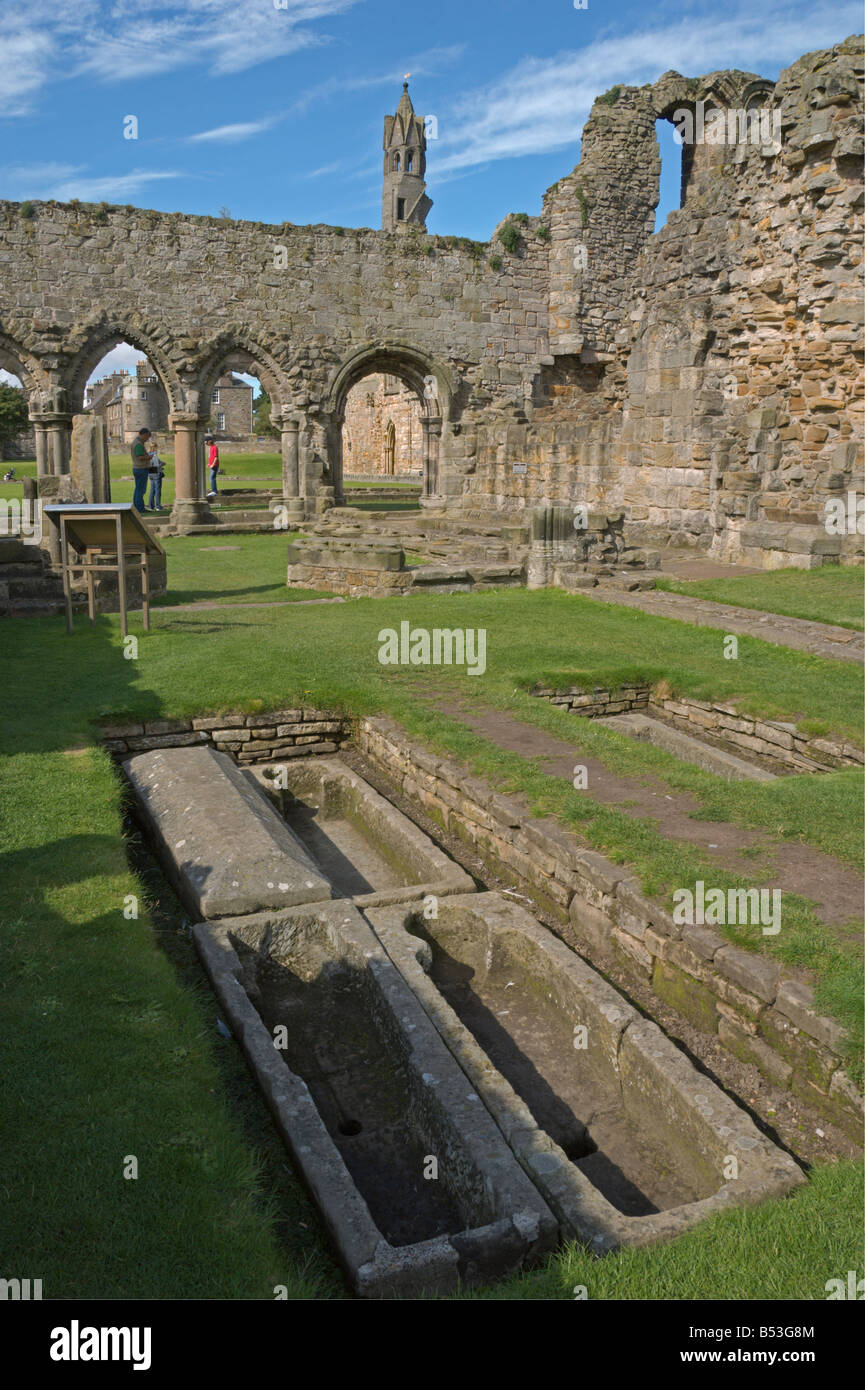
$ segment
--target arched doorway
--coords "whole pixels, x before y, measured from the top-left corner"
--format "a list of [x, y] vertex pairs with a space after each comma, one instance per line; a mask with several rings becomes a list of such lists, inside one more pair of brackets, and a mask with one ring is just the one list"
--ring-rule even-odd
[[[327, 398], [327, 440], [328, 478], [338, 501], [343, 496], [343, 479], [347, 472], [344, 430], [350, 393], [358, 386], [375, 397], [367, 383], [370, 378], [391, 381], [395, 394], [409, 401], [419, 426], [419, 449], [415, 446], [412, 472], [421, 482], [422, 501], [438, 500], [440, 493], [441, 458], [448, 434], [453, 388], [448, 369], [427, 354], [409, 345], [393, 345], [360, 349], [342, 364], [332, 380]], [[378, 470], [383, 472], [387, 458], [387, 414], [381, 423], [377, 450]], [[394, 466], [396, 476], [400, 471], [399, 422], [394, 418]], [[349, 420], [352, 451], [356, 450], [357, 422]]]

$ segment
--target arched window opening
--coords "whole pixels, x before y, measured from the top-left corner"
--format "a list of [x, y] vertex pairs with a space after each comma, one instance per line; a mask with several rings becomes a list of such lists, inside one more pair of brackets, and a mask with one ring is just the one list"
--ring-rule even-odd
[[658, 202], [655, 212], [654, 232], [658, 233], [665, 224], [670, 213], [682, 207], [684, 202], [685, 151], [688, 147], [683, 141], [682, 135], [689, 135], [682, 122], [675, 126], [669, 119], [659, 119], [655, 123], [661, 161]]
[[394, 171], [399, 172], [401, 168], [401, 162], [400, 155], [398, 152], [394, 154], [393, 167]]
[[413, 168], [414, 155], [412, 150], [408, 150], [406, 158], [406, 172], [412, 172]]

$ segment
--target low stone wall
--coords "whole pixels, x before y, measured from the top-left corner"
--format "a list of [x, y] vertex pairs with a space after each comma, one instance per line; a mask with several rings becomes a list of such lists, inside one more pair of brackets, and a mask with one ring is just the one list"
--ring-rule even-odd
[[321, 590], [354, 597], [402, 595], [412, 591], [447, 593], [463, 592], [492, 587], [515, 587], [523, 584], [524, 572], [521, 564], [470, 562], [468, 566], [451, 564], [425, 565], [406, 568], [404, 551], [400, 545], [386, 541], [375, 543], [352, 537], [315, 538], [300, 538], [288, 545], [287, 587]]
[[721, 1044], [742, 1060], [755, 1064], [775, 1085], [794, 1090], [860, 1142], [863, 1100], [841, 1066], [846, 1033], [840, 1024], [815, 1012], [812, 988], [770, 958], [738, 949], [710, 928], [674, 924], [669, 911], [645, 897], [637, 881], [550, 820], [535, 819], [523, 799], [499, 795], [485, 782], [457, 763], [410, 742], [398, 725], [381, 718], [360, 720], [356, 739], [362, 752], [406, 798], [452, 834], [466, 842], [505, 880], [527, 895], [557, 923], [563, 939], [599, 966], [614, 964], [651, 987], [654, 993], [704, 1032], [717, 1034]]
[[[502, 879], [522, 891], [555, 922], [560, 937], [601, 968], [614, 963], [629, 976], [648, 984], [655, 994], [705, 1033], [714, 1033], [732, 1054], [754, 1065], [777, 1086], [794, 1090], [859, 1142], [862, 1128], [862, 1098], [842, 1067], [846, 1032], [838, 1022], [815, 1012], [812, 988], [783, 966], [762, 955], [743, 951], [709, 928], [676, 924], [667, 910], [644, 896], [637, 881], [551, 820], [534, 818], [523, 798], [501, 795], [462, 765], [411, 742], [399, 726], [385, 718], [363, 718], [353, 733], [354, 744], [410, 802], [478, 853]], [[206, 743], [233, 756], [241, 764], [334, 752], [352, 737], [348, 720], [331, 712], [297, 708], [265, 712], [103, 725], [104, 746], [115, 755]]]
[[238, 763], [250, 763], [273, 757], [286, 758], [335, 753], [347, 738], [346, 721], [339, 717], [307, 708], [292, 708], [252, 714], [227, 714], [180, 719], [159, 719], [142, 722], [104, 724], [101, 731], [105, 748], [116, 756], [165, 748], [204, 745], [233, 755]]
[[865, 764], [865, 751], [841, 740], [807, 736], [792, 723], [760, 719], [740, 713], [733, 705], [705, 701], [685, 696], [667, 697], [651, 691], [649, 685], [636, 683], [618, 689], [570, 687], [556, 690], [548, 686], [537, 686], [530, 692], [559, 707], [586, 717], [601, 717], [634, 710], [641, 710], [727, 751], [766, 760], [777, 765], [773, 770], [790, 773], [825, 772], [844, 767], [859, 767]]

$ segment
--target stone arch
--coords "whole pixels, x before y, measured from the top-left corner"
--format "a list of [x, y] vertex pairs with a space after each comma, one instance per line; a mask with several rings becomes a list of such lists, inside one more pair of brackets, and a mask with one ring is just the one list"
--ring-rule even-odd
[[0, 368], [18, 377], [21, 382], [29, 403], [34, 406], [38, 403], [39, 397], [50, 390], [51, 382], [50, 376], [38, 358], [25, 349], [13, 334], [0, 330]]
[[239, 328], [225, 331], [205, 345], [194, 382], [198, 395], [200, 414], [205, 414], [211, 391], [219, 375], [226, 367], [258, 377], [268, 394], [275, 410], [288, 405], [290, 394], [285, 368], [274, 355]]
[[418, 395], [423, 433], [423, 498], [439, 497], [440, 475], [450, 433], [450, 423], [455, 405], [456, 387], [449, 370], [442, 362], [423, 350], [401, 341], [379, 344], [369, 344], [357, 349], [340, 365], [332, 376], [325, 395], [328, 473], [337, 498], [342, 495], [342, 429], [347, 393], [366, 376], [379, 373], [396, 377]]
[[186, 407], [186, 392], [170, 350], [164, 348], [165, 336], [164, 330], [134, 316], [130, 318], [101, 316], [98, 320], [83, 326], [69, 344], [67, 351], [71, 359], [63, 374], [63, 383], [67, 389], [72, 412], [83, 410], [84, 391], [89, 376], [108, 351], [121, 342], [127, 342], [140, 351], [153, 366], [167, 395], [171, 412], [182, 412]]

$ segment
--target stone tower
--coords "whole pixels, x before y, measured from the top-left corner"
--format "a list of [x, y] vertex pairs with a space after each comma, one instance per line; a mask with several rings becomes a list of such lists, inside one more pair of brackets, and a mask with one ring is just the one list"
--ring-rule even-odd
[[395, 116], [385, 116], [383, 145], [384, 153], [384, 170], [382, 212], [382, 228], [387, 232], [402, 231], [409, 226], [425, 229], [426, 216], [433, 205], [425, 191], [426, 136], [423, 118], [416, 115], [409, 95], [407, 80], [403, 85], [403, 91]]

